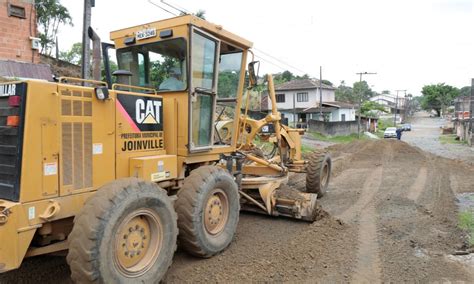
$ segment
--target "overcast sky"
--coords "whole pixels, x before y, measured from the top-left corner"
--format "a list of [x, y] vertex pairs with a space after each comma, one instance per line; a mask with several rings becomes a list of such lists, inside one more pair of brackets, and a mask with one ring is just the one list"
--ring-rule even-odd
[[[420, 95], [422, 85], [442, 82], [459, 87], [470, 85], [470, 78], [474, 78], [474, 0], [382, 0], [272, 1], [241, 0], [237, 1], [209, 0], [173, 0], [168, 2], [184, 8], [192, 12], [202, 9], [206, 11], [206, 19], [253, 42], [256, 54], [262, 60], [260, 74], [281, 72], [287, 70], [299, 75], [307, 73], [312, 77], [319, 77], [319, 66], [323, 65], [323, 77], [338, 86], [343, 79], [349, 85], [358, 80], [357, 72], [375, 72], [379, 74], [363, 77], [375, 91], [405, 89], [414, 95]], [[167, 18], [173, 16], [144, 0], [96, 0], [96, 6], [92, 11], [92, 26], [104, 41], [110, 42], [109, 32], [115, 30]], [[73, 17], [74, 27], [62, 27], [59, 34], [60, 50], [66, 50], [75, 42], [81, 41], [83, 1], [75, 0], [61, 0]]]

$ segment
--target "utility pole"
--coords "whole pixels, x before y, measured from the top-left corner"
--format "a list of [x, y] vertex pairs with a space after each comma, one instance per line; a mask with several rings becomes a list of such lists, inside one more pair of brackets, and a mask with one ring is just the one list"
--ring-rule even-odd
[[91, 8], [95, 6], [95, 0], [84, 0], [84, 6], [83, 23], [82, 46], [82, 58], [81, 75], [83, 79], [89, 79], [90, 75], [90, 40], [88, 34], [88, 30], [91, 24]]
[[[358, 121], [358, 139], [360, 139], [361, 121], [361, 111], [362, 97], [362, 93], [359, 93], [359, 99], [358, 106], [359, 110]], [[358, 72], [360, 73], [355, 73], [360, 76], [359, 84], [360, 83], [362, 82], [362, 76], [365, 75], [374, 75], [378, 73], [364, 72]]]
[[405, 92], [405, 96], [406, 96], [406, 91], [408, 90], [396, 90], [396, 97], [395, 106], [394, 121], [394, 127], [396, 127], [396, 120], [398, 108], [398, 93], [402, 91], [404, 91]]
[[294, 128], [296, 128], [296, 114], [295, 99], [295, 93], [293, 93], [293, 118]]
[[474, 141], [474, 120], [473, 122], [474, 116], [473, 114], [474, 110], [474, 77], [471, 82], [471, 87], [470, 106], [470, 118], [469, 122], [470, 134], [469, 140], [470, 139], [469, 144], [471, 147]]
[[324, 121], [322, 114], [322, 66], [320, 66], [320, 82], [319, 87], [320, 99], [319, 111], [320, 109], [319, 119], [320, 121]]

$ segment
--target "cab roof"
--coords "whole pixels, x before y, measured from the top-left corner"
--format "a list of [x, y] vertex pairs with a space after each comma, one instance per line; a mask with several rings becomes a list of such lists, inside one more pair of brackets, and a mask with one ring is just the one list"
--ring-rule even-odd
[[135, 26], [113, 31], [110, 34], [110, 39], [115, 40], [120, 38], [133, 36], [138, 31], [144, 28], [153, 27], [157, 29], [164, 29], [187, 25], [193, 25], [213, 35], [222, 40], [244, 49], [248, 49], [252, 47], [253, 43], [241, 37], [226, 30], [221, 26], [209, 22], [193, 15], [185, 15], [171, 18], [153, 22]]

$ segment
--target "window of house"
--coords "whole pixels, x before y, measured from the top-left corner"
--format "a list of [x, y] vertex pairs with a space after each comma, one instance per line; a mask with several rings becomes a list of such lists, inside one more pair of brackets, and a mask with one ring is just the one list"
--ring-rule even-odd
[[284, 103], [285, 101], [285, 94], [276, 94], [276, 102], [279, 103]]
[[345, 114], [341, 114], [341, 121], [344, 121], [342, 122], [346, 121], [346, 115]]
[[308, 94], [307, 92], [303, 92], [301, 93], [297, 93], [297, 102], [307, 102], [309, 101]]

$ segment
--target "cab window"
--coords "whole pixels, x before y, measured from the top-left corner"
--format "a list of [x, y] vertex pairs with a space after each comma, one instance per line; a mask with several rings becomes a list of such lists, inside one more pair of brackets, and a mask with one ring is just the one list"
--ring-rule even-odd
[[133, 46], [125, 48], [117, 49], [117, 56], [119, 69], [131, 71], [132, 75], [129, 84], [144, 87], [153, 88], [159, 91], [182, 91], [187, 89], [186, 52], [186, 43], [184, 39], [173, 39], [149, 44]]

